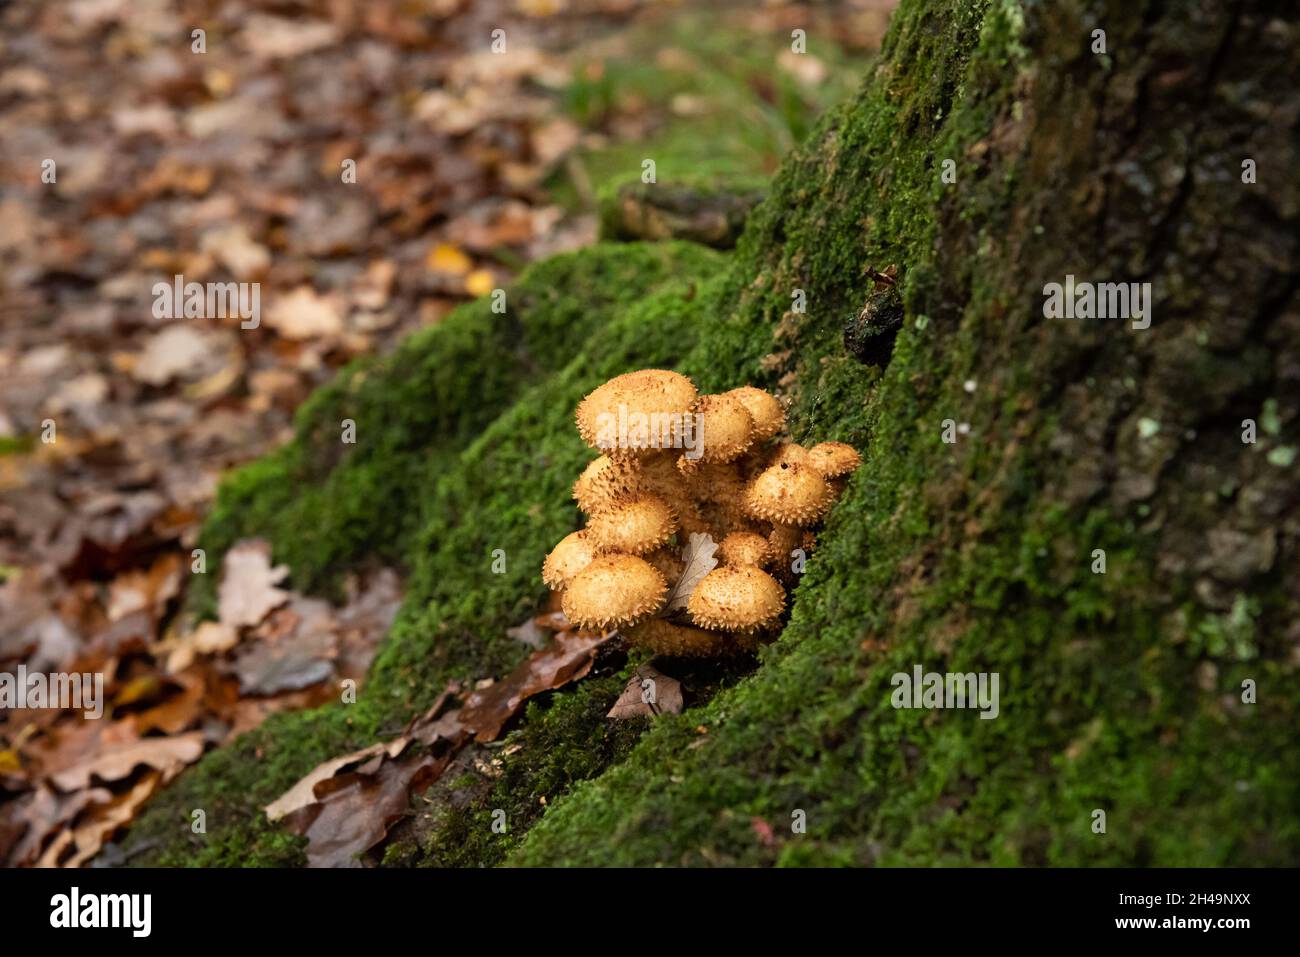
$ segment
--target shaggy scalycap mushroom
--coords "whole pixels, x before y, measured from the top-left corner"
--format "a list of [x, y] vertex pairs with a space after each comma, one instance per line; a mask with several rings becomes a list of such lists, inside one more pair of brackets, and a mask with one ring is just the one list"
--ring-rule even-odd
[[697, 397], [697, 391], [690, 379], [678, 373], [665, 370], [642, 370], [617, 376], [594, 390], [579, 403], [576, 412], [576, 422], [583, 440], [594, 448], [600, 448], [612, 457], [625, 457], [653, 449], [673, 447], [677, 442], [678, 426]]
[[754, 420], [742, 402], [734, 397], [722, 395], [706, 395], [700, 397], [694, 404], [692, 411], [699, 416], [697, 439], [702, 439], [704, 449], [698, 459], [683, 457], [682, 461], [693, 465], [697, 463], [725, 463], [733, 461], [745, 453], [754, 442]]
[[716, 554], [720, 561], [727, 565], [748, 565], [763, 566], [769, 559], [769, 543], [767, 538], [754, 532], [741, 531], [728, 534], [723, 539]]
[[573, 487], [573, 496], [582, 511], [589, 515], [594, 515], [609, 508], [632, 493], [637, 485], [637, 476], [635, 468], [631, 463], [614, 460], [605, 455], [601, 455], [587, 466]]
[[754, 442], [763, 442], [779, 431], [784, 425], [785, 418], [783, 409], [779, 401], [769, 393], [752, 386], [743, 386], [722, 394], [739, 400], [749, 413], [754, 423]]
[[565, 587], [574, 576], [585, 568], [595, 557], [595, 545], [586, 530], [579, 530], [564, 537], [548, 555], [544, 561], [542, 573], [544, 582], [553, 590], [559, 590]]
[[785, 592], [776, 580], [754, 565], [726, 565], [714, 569], [697, 584], [688, 601], [688, 612], [692, 621], [707, 629], [749, 633], [769, 627], [777, 621], [784, 607]]
[[645, 560], [629, 555], [618, 554], [597, 557], [571, 579], [562, 596], [562, 609], [568, 620], [581, 628], [601, 629], [630, 626], [654, 614], [663, 602], [668, 588], [663, 576]]
[[823, 515], [832, 501], [831, 491], [823, 477], [809, 465], [794, 463], [780, 463], [770, 467], [755, 477], [747, 488], [744, 502], [747, 513], [756, 518], [784, 524], [805, 525], [813, 523]]
[[784, 443], [777, 446], [770, 464], [809, 464], [809, 450], [796, 443]]
[[587, 529], [599, 553], [618, 552], [634, 555], [643, 555], [653, 551], [668, 541], [678, 527], [677, 520], [668, 505], [658, 497], [646, 494], [637, 494], [592, 516]]
[[841, 442], [821, 442], [808, 450], [807, 459], [809, 464], [827, 479], [836, 478], [850, 474], [860, 465], [861, 456], [852, 446]]

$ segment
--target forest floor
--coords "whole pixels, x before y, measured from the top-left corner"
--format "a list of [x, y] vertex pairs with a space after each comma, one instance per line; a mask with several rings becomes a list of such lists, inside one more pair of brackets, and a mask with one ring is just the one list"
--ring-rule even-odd
[[[0, 79], [0, 615], [0, 669], [105, 675], [103, 721], [51, 707], [0, 711], [0, 863], [77, 865], [123, 859], [113, 839], [155, 793], [208, 750], [230, 742], [277, 711], [306, 708], [337, 697], [340, 682], [361, 682], [402, 597], [400, 572], [382, 567], [352, 578], [337, 604], [299, 593], [294, 569], [274, 566], [263, 543], [246, 541], [226, 556], [214, 620], [200, 623], [182, 612], [194, 574], [207, 571], [195, 541], [223, 474], [278, 447], [291, 435], [295, 409], [351, 358], [390, 351], [400, 339], [510, 282], [527, 264], [595, 241], [601, 200], [654, 157], [660, 181], [766, 178], [822, 111], [857, 87], [865, 57], [878, 46], [892, 2], [873, 0], [808, 8], [784, 3], [689, 8], [625, 0], [436, 1], [418, 18], [394, 0], [286, 18], [283, 4], [87, 1], [57, 8], [25, 1], [4, 8]], [[155, 284], [183, 281], [259, 284], [257, 328], [242, 328], [238, 318], [177, 322], [157, 314]], [[817, 38], [803, 56], [788, 55], [793, 28]], [[495, 28], [505, 28], [506, 56], [489, 49]]]

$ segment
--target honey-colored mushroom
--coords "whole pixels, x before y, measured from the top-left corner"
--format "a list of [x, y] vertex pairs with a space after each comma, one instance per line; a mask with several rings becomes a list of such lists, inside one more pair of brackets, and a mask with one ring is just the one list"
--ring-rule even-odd
[[698, 394], [690, 379], [678, 373], [665, 370], [640, 370], [615, 377], [588, 394], [578, 405], [575, 416], [580, 435], [589, 446], [600, 449], [612, 458], [627, 458], [654, 449], [674, 448], [680, 441], [681, 426]]
[[770, 550], [767, 538], [754, 532], [741, 531], [730, 533], [723, 538], [716, 553], [721, 562], [728, 565], [752, 565], [762, 567], [769, 559]]
[[697, 584], [688, 601], [688, 612], [692, 621], [706, 629], [749, 633], [769, 627], [779, 619], [784, 607], [785, 594], [780, 584], [760, 568], [750, 565], [726, 565], [714, 569]]
[[813, 523], [823, 515], [832, 502], [831, 492], [824, 478], [809, 465], [796, 463], [779, 463], [768, 468], [753, 479], [746, 490], [744, 501], [746, 512], [753, 517], [780, 524], [807, 525]]
[[754, 431], [753, 438], [755, 442], [763, 442], [781, 430], [785, 421], [784, 411], [779, 401], [773, 396], [765, 391], [752, 386], [743, 386], [722, 394], [739, 400], [749, 413], [754, 423]]
[[579, 530], [564, 537], [548, 555], [544, 561], [542, 574], [544, 582], [553, 590], [559, 590], [565, 587], [574, 576], [585, 568], [595, 558], [595, 546], [586, 530]]
[[592, 516], [588, 526], [588, 531], [599, 552], [619, 552], [634, 555], [644, 555], [664, 544], [677, 529], [678, 523], [671, 509], [658, 497], [647, 494], [638, 494]]
[[624, 461], [616, 461], [602, 454], [588, 465], [573, 486], [573, 496], [581, 510], [589, 515], [594, 515], [611, 507], [631, 494], [637, 486], [637, 474], [634, 464]]
[[691, 411], [699, 417], [696, 441], [702, 443], [702, 451], [697, 459], [685, 454], [681, 461], [685, 463], [688, 470], [698, 463], [725, 463], [733, 461], [745, 453], [754, 442], [754, 420], [742, 402], [735, 397], [723, 395], [705, 395], [696, 400]]
[[822, 442], [809, 449], [807, 453], [807, 462], [825, 478], [829, 479], [838, 478], [852, 473], [861, 464], [861, 456], [852, 446], [841, 442]]
[[653, 615], [663, 603], [668, 588], [663, 576], [645, 560], [629, 555], [616, 554], [597, 557], [571, 579], [562, 596], [562, 608], [569, 621], [582, 628], [628, 627]]

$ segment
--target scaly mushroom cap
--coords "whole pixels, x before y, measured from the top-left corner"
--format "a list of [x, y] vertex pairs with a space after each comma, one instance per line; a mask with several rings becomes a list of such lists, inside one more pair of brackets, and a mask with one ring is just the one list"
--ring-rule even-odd
[[841, 442], [821, 442], [807, 451], [808, 463], [825, 478], [830, 479], [847, 475], [855, 470], [861, 463], [861, 456], [852, 446]]
[[769, 544], [767, 538], [754, 532], [741, 531], [728, 534], [722, 541], [718, 548], [717, 555], [722, 563], [729, 565], [750, 565], [762, 567], [769, 559]]
[[582, 511], [589, 515], [595, 515], [610, 508], [630, 495], [637, 486], [637, 475], [634, 462], [616, 461], [602, 454], [588, 465], [573, 486], [573, 496]]
[[666, 596], [667, 586], [661, 574], [645, 560], [629, 555], [616, 554], [598, 557], [572, 578], [562, 595], [562, 608], [566, 617], [579, 628], [598, 629], [629, 626], [643, 620], [657, 611]]
[[577, 426], [584, 441], [594, 448], [600, 448], [613, 458], [627, 458], [651, 449], [675, 447], [682, 415], [687, 415], [698, 393], [691, 380], [675, 372], [664, 370], [642, 370], [617, 376], [588, 394], [579, 404], [576, 411]]
[[666, 542], [677, 529], [678, 523], [671, 509], [661, 498], [647, 494], [637, 494], [591, 517], [587, 530], [599, 553], [620, 552], [635, 555], [647, 554]]
[[770, 461], [769, 465], [790, 464], [809, 464], [809, 450], [799, 444], [790, 442], [778, 445], [775, 449]]
[[684, 454], [681, 461], [687, 463], [683, 468], [690, 470], [699, 464], [731, 462], [745, 453], [754, 442], [754, 421], [744, 404], [735, 397], [723, 395], [706, 395], [698, 398], [691, 411], [700, 417], [695, 439], [703, 444], [702, 454], [693, 460]]
[[697, 584], [688, 601], [687, 610], [693, 622], [708, 629], [749, 633], [769, 627], [777, 621], [784, 607], [785, 594], [780, 584], [763, 570], [751, 565], [725, 565], [712, 570]]
[[574, 576], [585, 568], [595, 558], [595, 546], [585, 529], [571, 533], [563, 538], [547, 556], [543, 564], [542, 575], [544, 582], [553, 590], [559, 590], [565, 587]]
[[784, 426], [785, 418], [784, 411], [779, 401], [773, 396], [765, 391], [752, 386], [743, 386], [722, 394], [739, 400], [750, 414], [754, 423], [754, 442], [763, 442], [779, 431]]
[[783, 524], [806, 525], [813, 523], [823, 515], [832, 501], [830, 490], [822, 476], [809, 465], [794, 463], [777, 463], [756, 476], [747, 488], [744, 502], [747, 513], [754, 517]]

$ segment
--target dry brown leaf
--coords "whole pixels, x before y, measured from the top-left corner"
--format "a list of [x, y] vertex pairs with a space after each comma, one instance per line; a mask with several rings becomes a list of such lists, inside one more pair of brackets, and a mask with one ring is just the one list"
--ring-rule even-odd
[[662, 612], [666, 613], [685, 607], [697, 584], [718, 565], [718, 561], [714, 556], [718, 546], [708, 534], [692, 533], [683, 552], [684, 569], [680, 577], [670, 590]]
[[226, 554], [222, 567], [222, 578], [218, 593], [218, 616], [221, 623], [235, 627], [254, 626], [260, 623], [270, 611], [284, 604], [289, 598], [289, 592], [276, 587], [289, 573], [286, 565], [272, 567], [270, 563], [270, 546], [261, 540], [243, 540], [232, 547]]
[[484, 689], [476, 690], [469, 696], [460, 714], [460, 720], [474, 735], [478, 742], [492, 741], [498, 736], [502, 728], [518, 711], [529, 697], [556, 688], [585, 676], [592, 664], [594, 650], [612, 638], [613, 633], [595, 635], [571, 632], [558, 634], [548, 646], [534, 653], [505, 678]]
[[680, 682], [661, 673], [649, 665], [642, 665], [629, 681], [623, 692], [606, 716], [617, 719], [657, 715], [662, 713], [681, 714], [684, 704]]
[[300, 340], [335, 337], [343, 333], [344, 325], [342, 315], [332, 297], [319, 295], [309, 286], [304, 285], [277, 297], [268, 310], [265, 319], [267, 325], [286, 338]]
[[53, 783], [62, 790], [71, 791], [89, 787], [93, 778], [111, 782], [127, 777], [140, 765], [146, 765], [159, 771], [164, 783], [174, 777], [183, 767], [199, 758], [204, 750], [204, 738], [202, 732], [190, 732], [185, 734], [169, 737], [144, 738], [104, 750], [84, 761], [50, 776]]

